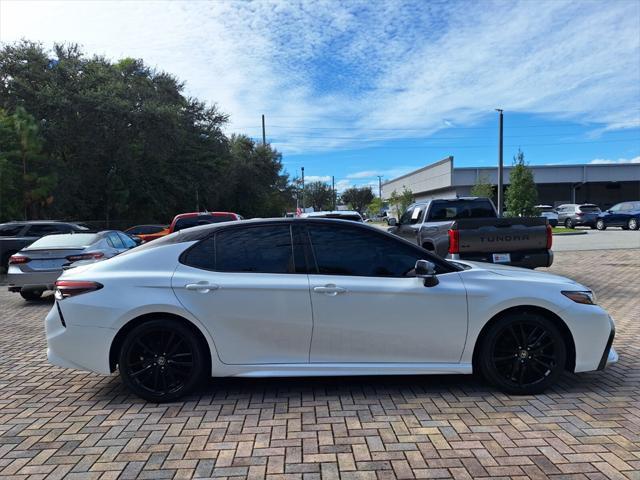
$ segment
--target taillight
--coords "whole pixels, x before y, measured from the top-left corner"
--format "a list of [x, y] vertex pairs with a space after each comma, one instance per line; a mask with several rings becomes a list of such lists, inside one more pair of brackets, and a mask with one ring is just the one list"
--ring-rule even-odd
[[449, 253], [451, 254], [455, 254], [459, 253], [460, 249], [459, 242], [459, 230], [455, 230], [451, 229], [448, 231], [449, 237]]
[[14, 255], [9, 258], [9, 264], [15, 264], [13, 265], [19, 264], [23, 264], [28, 263], [31, 259], [28, 257], [21, 255]]
[[99, 259], [104, 257], [104, 253], [102, 252], [95, 252], [91, 253], [89, 253], [67, 256], [66, 259], [72, 262], [81, 261], [79, 260]]
[[57, 300], [61, 300], [65, 298], [101, 289], [103, 285], [97, 282], [85, 281], [61, 280], [55, 281], [55, 291], [54, 295]]
[[552, 245], [553, 238], [552, 229], [551, 225], [547, 224], [546, 227], [546, 249], [549, 250], [551, 249]]

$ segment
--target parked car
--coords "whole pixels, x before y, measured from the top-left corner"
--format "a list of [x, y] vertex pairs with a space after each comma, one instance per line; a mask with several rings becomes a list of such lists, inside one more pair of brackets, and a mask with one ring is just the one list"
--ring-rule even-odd
[[180, 230], [200, 225], [223, 222], [242, 220], [241, 216], [232, 212], [194, 212], [190, 213], [184, 213], [175, 216], [169, 227], [169, 233], [173, 233]]
[[621, 227], [622, 229], [637, 230], [640, 228], [640, 201], [630, 201], [616, 204], [606, 211], [599, 214], [596, 224], [597, 230], [604, 230], [608, 227]]
[[142, 243], [156, 239], [168, 234], [169, 232], [169, 225], [136, 225], [138, 226], [131, 227], [123, 231], [128, 235], [138, 237]]
[[558, 214], [553, 206], [549, 205], [538, 205], [534, 207], [540, 212], [540, 216], [546, 218], [548, 222], [552, 227], [556, 227], [558, 224]]
[[9, 258], [14, 254], [43, 236], [53, 234], [64, 234], [74, 232], [86, 232], [90, 231], [87, 227], [76, 223], [72, 223], [53, 221], [17, 221], [0, 224], [0, 256], [1, 268], [5, 270], [8, 269]]
[[529, 268], [548, 267], [553, 262], [551, 229], [545, 218], [498, 218], [495, 207], [489, 198], [467, 197], [466, 198], [440, 199], [418, 202], [411, 204], [398, 221], [390, 218], [390, 232], [402, 237], [444, 258], [459, 259], [493, 263], [501, 263]]
[[335, 211], [322, 211], [302, 213], [300, 216], [302, 218], [330, 218], [348, 220], [360, 222], [364, 222], [362, 216], [357, 211], [337, 210]]
[[558, 224], [563, 225], [567, 228], [573, 229], [577, 226], [588, 226], [595, 230], [596, 226], [596, 222], [601, 211], [597, 205], [587, 203], [585, 204], [563, 204], [556, 207], [556, 211], [558, 214]]
[[45, 290], [52, 290], [55, 282], [65, 268], [80, 262], [84, 264], [110, 258], [136, 246], [135, 242], [127, 235], [122, 232], [110, 230], [97, 233], [81, 233], [50, 235], [42, 237], [10, 257], [7, 278], [9, 286], [9, 291], [19, 292], [25, 300], [35, 300], [41, 297]]
[[56, 283], [56, 303], [45, 320], [49, 362], [59, 366], [108, 374], [118, 369], [123, 382], [131, 391], [152, 402], [172, 401], [192, 391], [206, 377], [242, 376], [246, 377], [480, 373], [494, 385], [510, 394], [532, 394], [550, 387], [565, 370], [580, 372], [602, 369], [619, 358], [612, 345], [615, 330], [613, 321], [588, 288], [561, 276], [504, 266], [461, 261], [448, 261], [398, 237], [362, 223], [329, 219], [283, 219], [220, 223], [189, 229], [141, 246], [112, 260], [65, 272]]

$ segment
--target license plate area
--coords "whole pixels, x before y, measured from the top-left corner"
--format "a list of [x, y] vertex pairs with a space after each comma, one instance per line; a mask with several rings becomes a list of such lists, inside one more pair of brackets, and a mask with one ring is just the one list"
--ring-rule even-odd
[[495, 253], [493, 254], [492, 255], [493, 263], [510, 263], [511, 261], [510, 254], [508, 253]]

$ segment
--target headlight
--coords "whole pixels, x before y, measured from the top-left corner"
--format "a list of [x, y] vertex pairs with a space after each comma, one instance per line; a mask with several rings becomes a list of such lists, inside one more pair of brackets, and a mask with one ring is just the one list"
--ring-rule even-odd
[[561, 293], [575, 302], [581, 304], [596, 305], [596, 299], [595, 294], [591, 291], [562, 291]]

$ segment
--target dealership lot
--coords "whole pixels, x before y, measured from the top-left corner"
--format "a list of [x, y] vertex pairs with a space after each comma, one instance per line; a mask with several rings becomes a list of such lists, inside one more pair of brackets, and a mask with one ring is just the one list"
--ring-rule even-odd
[[[617, 319], [616, 347], [621, 362], [603, 372], [565, 376], [557, 387], [542, 395], [515, 398], [494, 391], [470, 376], [318, 379], [217, 379], [184, 402], [161, 405], [147, 404], [125, 391], [116, 375], [106, 377], [52, 367], [46, 361], [43, 319], [52, 302], [26, 303], [17, 295], [0, 290], [0, 478], [316, 478], [478, 478], [483, 477], [640, 478], [640, 308], [640, 249], [623, 249], [578, 252], [558, 251], [551, 272], [566, 275], [595, 289], [600, 303]], [[639, 232], [620, 232], [627, 237], [637, 237]], [[586, 235], [571, 237], [583, 241]]]

